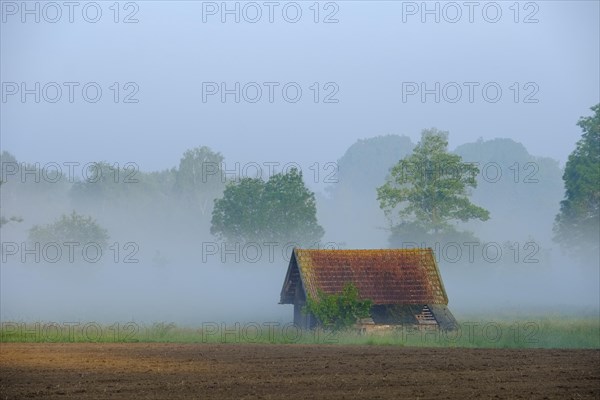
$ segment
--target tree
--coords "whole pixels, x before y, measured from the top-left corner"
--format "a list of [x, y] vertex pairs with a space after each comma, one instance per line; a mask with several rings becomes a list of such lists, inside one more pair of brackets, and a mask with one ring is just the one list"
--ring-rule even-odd
[[308, 296], [306, 304], [303, 310], [304, 313], [312, 313], [319, 321], [323, 327], [334, 330], [339, 330], [348, 328], [355, 324], [359, 319], [369, 317], [372, 304], [370, 299], [359, 300], [359, 291], [353, 283], [346, 283], [343, 288], [341, 294], [328, 294], [318, 289], [317, 299]]
[[74, 211], [69, 215], [63, 214], [58, 220], [53, 223], [43, 226], [36, 225], [31, 228], [29, 232], [29, 239], [31, 242], [46, 243], [54, 242], [62, 246], [66, 242], [74, 242], [83, 245], [90, 243], [98, 244], [102, 249], [106, 248], [109, 237], [107, 231], [103, 228], [90, 216], [83, 216]]
[[176, 192], [192, 203], [198, 205], [207, 201], [211, 201], [222, 193], [225, 183], [225, 178], [222, 168], [223, 156], [219, 153], [214, 152], [208, 147], [204, 146], [186, 150], [180, 161], [179, 168], [177, 172], [175, 186]]
[[302, 174], [294, 168], [287, 173], [273, 174], [265, 184], [263, 205], [268, 225], [265, 232], [270, 240], [284, 240], [306, 244], [314, 244], [322, 238], [324, 231], [317, 221], [315, 195], [304, 185]]
[[231, 241], [237, 241], [248, 242], [260, 240], [267, 228], [265, 215], [263, 195], [264, 191], [264, 182], [258, 178], [243, 178], [237, 184], [232, 182], [225, 188], [222, 199], [215, 199], [212, 217], [212, 225], [210, 231], [213, 234]]
[[552, 227], [558, 204], [564, 195], [564, 186], [561, 178], [563, 171], [558, 161], [551, 158], [532, 156], [523, 144], [507, 138], [496, 138], [488, 140], [482, 139], [459, 146], [452, 152], [461, 156], [464, 162], [476, 162], [482, 172], [477, 175], [477, 188], [472, 191], [470, 200], [490, 211], [492, 222], [485, 224], [470, 224], [480, 237], [498, 242], [505, 240], [524, 242], [530, 234], [545, 244], [551, 242]]
[[[329, 234], [340, 242], [351, 246], [374, 247], [386, 240], [387, 234], [381, 227], [386, 225], [385, 217], [381, 212], [376, 196], [376, 188], [384, 183], [391, 167], [401, 158], [411, 153], [415, 145], [407, 136], [391, 135], [384, 135], [358, 140], [350, 146], [336, 163], [323, 163], [320, 178], [323, 183], [330, 183], [325, 189], [327, 196], [317, 193], [317, 201], [319, 213], [319, 219]], [[361, 226], [357, 231], [356, 226]]]
[[[18, 169], [18, 164], [16, 158], [10, 153], [4, 150], [0, 155], [0, 176], [4, 179], [0, 179], [0, 197], [5, 197], [1, 195], [5, 192], [3, 192], [2, 185], [6, 185], [9, 174], [7, 170], [7, 166], [9, 165], [14, 168], [16, 173]], [[3, 215], [0, 214], [0, 227], [1, 227], [11, 222], [22, 222], [23, 220], [20, 216], [12, 216], [7, 218]], [[2, 204], [1, 200], [0, 204]]]
[[[454, 227], [455, 222], [465, 222], [472, 219], [478, 219], [484, 221], [489, 219], [489, 211], [469, 202], [467, 189], [477, 187], [476, 179], [479, 169], [473, 164], [463, 163], [460, 156], [448, 153], [448, 133], [432, 129], [422, 131], [422, 138], [411, 155], [399, 161], [392, 169], [388, 181], [376, 190], [381, 207], [392, 224], [392, 243], [397, 240], [412, 241], [441, 240], [451, 238], [460, 233]], [[400, 223], [394, 226], [393, 221], [393, 213], [399, 206]]]
[[564, 170], [563, 178], [565, 186], [565, 198], [561, 201], [559, 214], [556, 216], [554, 229], [556, 241], [560, 242], [563, 247], [580, 254], [591, 252], [597, 256], [600, 244], [600, 221], [599, 217], [600, 205], [600, 103], [590, 108], [595, 115], [580, 118], [577, 124], [583, 131], [581, 139], [577, 142], [575, 150], [570, 154]]
[[[110, 164], [104, 161], [100, 161], [87, 164], [82, 170], [81, 179], [77, 178], [70, 188], [70, 195], [74, 205], [79, 209], [90, 209], [115, 212], [113, 211], [124, 204], [132, 204], [134, 199], [137, 200], [135, 194], [141, 185], [140, 180], [140, 175], [136, 163], [127, 163], [123, 165], [119, 165], [118, 163]], [[139, 203], [134, 206], [139, 208]]]
[[200, 231], [205, 232], [205, 224], [208, 225], [215, 199], [221, 196], [226, 185], [226, 178], [222, 168], [224, 158], [220, 153], [212, 151], [209, 147], [203, 146], [186, 150], [181, 159], [175, 175], [175, 183], [173, 188], [174, 200], [178, 209], [185, 210], [185, 213], [179, 215], [179, 225], [187, 230], [195, 232], [200, 235]]
[[[0, 215], [0, 227], [1, 227], [9, 223], [10, 222], [22, 222], [23, 220], [24, 219], [18, 216], [12, 216], [8, 218], [2, 215]], [[0, 185], [7, 183], [4, 181], [0, 180]]]
[[373, 191], [385, 181], [390, 168], [396, 163], [399, 158], [409, 155], [415, 146], [408, 136], [387, 135], [358, 140], [349, 147], [337, 163], [337, 169], [333, 170], [333, 165], [324, 167], [325, 174], [322, 180], [326, 183], [333, 183], [326, 188], [336, 203], [354, 201], [359, 197], [361, 201], [356, 201], [357, 208], [364, 210], [364, 200], [374, 201]]
[[281, 243], [293, 242], [301, 245], [305, 245], [318, 242], [324, 234], [323, 228], [317, 223], [315, 198], [314, 193], [308, 190], [304, 184], [301, 173], [292, 168], [289, 172], [272, 175], [266, 183], [261, 178], [243, 178], [238, 183], [232, 182], [225, 188], [222, 198], [216, 199], [212, 215], [211, 233], [229, 241], [251, 242], [256, 241], [275, 241]]
[[0, 227], [1, 227], [9, 223], [10, 222], [22, 222], [23, 220], [23, 218], [18, 216], [12, 216], [8, 218], [4, 217], [5, 216], [0, 216]]

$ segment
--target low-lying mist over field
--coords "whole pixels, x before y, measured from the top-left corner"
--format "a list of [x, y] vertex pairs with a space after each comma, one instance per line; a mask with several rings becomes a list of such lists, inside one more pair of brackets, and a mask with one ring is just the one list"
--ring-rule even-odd
[[[95, 164], [74, 167], [71, 180], [64, 165], [32, 165], [3, 152], [2, 214], [23, 218], [2, 226], [1, 313], [4, 321], [94, 321], [109, 323], [116, 321], [152, 322], [165, 321], [196, 327], [204, 322], [291, 321], [292, 307], [277, 304], [293, 246], [331, 249], [390, 248], [390, 222], [379, 207], [376, 188], [384, 184], [392, 166], [413, 151], [415, 144], [407, 136], [389, 135], [358, 140], [333, 164], [325, 189], [316, 193], [317, 218], [325, 233], [320, 242], [302, 243], [274, 238], [230, 242], [210, 233], [214, 198], [222, 198], [225, 181], [238, 182], [249, 176], [215, 174], [206, 148], [202, 150], [201, 172], [187, 166], [184, 155], [180, 165], [161, 172], [140, 171], [135, 165], [126, 167]], [[543, 313], [593, 314], [599, 307], [597, 252], [576, 257], [566, 253], [553, 240], [552, 226], [564, 193], [561, 165], [551, 158], [531, 155], [523, 145], [509, 138], [461, 144], [452, 151], [481, 169], [471, 196], [472, 202], [490, 211], [489, 221], [463, 224], [477, 237], [477, 241], [460, 238], [432, 243], [406, 239], [395, 247], [433, 247], [453, 311], [459, 316], [477, 313], [525, 315]], [[75, 244], [32, 242], [30, 234], [31, 227], [48, 225], [73, 211], [93, 218], [109, 235], [105, 249], [82, 241]], [[312, 169], [301, 170], [307, 186], [315, 182]], [[260, 179], [269, 180], [266, 167]], [[185, 177], [191, 171], [196, 174], [186, 181]]]

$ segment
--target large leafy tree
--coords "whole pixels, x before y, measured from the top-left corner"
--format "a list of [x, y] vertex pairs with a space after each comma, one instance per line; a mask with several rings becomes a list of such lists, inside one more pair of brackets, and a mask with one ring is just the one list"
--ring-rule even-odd
[[257, 178], [243, 178], [238, 183], [232, 182], [225, 188], [222, 198], [216, 199], [212, 215], [211, 233], [229, 241], [251, 242], [256, 241], [275, 241], [281, 243], [294, 242], [302, 245], [306, 245], [318, 242], [324, 234], [323, 228], [318, 224], [316, 216], [316, 207], [314, 193], [308, 190], [304, 184], [301, 173], [292, 168], [289, 172], [272, 175], [267, 182]]
[[600, 242], [600, 103], [590, 108], [595, 114], [587, 117], [581, 117], [577, 124], [583, 131], [581, 139], [577, 143], [575, 150], [571, 153], [566, 164], [563, 176], [565, 187], [565, 197], [560, 206], [560, 211], [555, 220], [555, 239], [565, 247], [582, 255], [590, 253], [598, 255]]
[[[377, 189], [378, 199], [381, 207], [390, 219], [392, 226], [391, 242], [395, 246], [399, 242], [404, 242], [455, 239], [459, 233], [455, 228], [456, 223], [476, 219], [484, 221], [489, 219], [489, 211], [471, 203], [468, 197], [468, 189], [477, 187], [476, 177], [480, 170], [475, 165], [463, 162], [460, 156], [448, 152], [448, 133], [433, 128], [422, 132], [421, 140], [411, 155], [401, 160], [393, 167], [386, 183]], [[396, 210], [400, 221], [397, 225], [393, 222]]]
[[211, 233], [231, 241], [254, 241], [260, 239], [267, 227], [263, 200], [265, 187], [264, 183], [261, 179], [249, 178], [243, 178], [237, 183], [231, 182], [225, 189], [222, 198], [216, 199], [212, 215], [212, 220]]

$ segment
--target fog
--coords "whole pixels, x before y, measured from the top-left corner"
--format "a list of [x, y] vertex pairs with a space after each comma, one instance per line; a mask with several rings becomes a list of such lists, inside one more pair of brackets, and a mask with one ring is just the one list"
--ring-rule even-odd
[[[194, 207], [181, 200], [175, 191], [168, 199], [153, 200], [157, 193], [128, 192], [130, 197], [78, 198], [70, 183], [35, 183], [35, 174], [24, 181], [11, 177], [2, 190], [3, 213], [22, 216], [22, 223], [12, 222], [2, 227], [3, 261], [1, 273], [2, 317], [4, 321], [93, 321], [106, 323], [132, 321], [142, 323], [165, 321], [197, 327], [204, 322], [290, 321], [292, 316], [291, 306], [278, 305], [279, 296], [294, 242], [226, 242], [210, 234], [210, 207]], [[473, 202], [491, 211], [490, 221], [466, 224], [481, 241], [470, 245], [460, 241], [417, 244], [434, 248], [452, 309], [458, 315], [486, 313], [532, 314], [549, 313], [584, 314], [596, 312], [599, 299], [597, 254], [583, 261], [566, 254], [552, 240], [552, 223], [564, 191], [559, 163], [547, 158], [531, 156], [522, 145], [509, 139], [463, 144], [455, 152], [472, 161], [475, 153], [481, 165], [501, 166], [504, 171], [512, 164], [531, 162], [540, 167], [534, 183], [514, 182], [514, 175], [497, 182], [497, 170], [478, 177], [479, 184], [471, 196]], [[407, 136], [382, 136], [359, 141], [339, 159], [337, 181], [317, 196], [318, 220], [327, 232], [316, 248], [389, 248], [389, 224], [377, 202], [375, 188], [383, 184], [396, 155], [405, 156], [415, 146]], [[94, 217], [110, 234], [109, 246], [98, 261], [69, 261], [65, 246], [61, 262], [51, 263], [55, 253], [35, 249], [27, 242], [28, 230], [34, 225], [51, 223], [62, 213], [70, 213], [73, 209]], [[501, 157], [486, 158], [484, 149], [508, 147]], [[139, 172], [140, 181], [149, 176]], [[402, 247], [418, 245], [407, 241]], [[355, 171], [346, 165], [352, 160]], [[119, 188], [123, 182], [109, 184]], [[77, 246], [75, 254], [83, 250]]]
[[[206, 146], [222, 156], [227, 181], [256, 176], [264, 179], [296, 166], [316, 197], [317, 219], [325, 233], [317, 248], [390, 248], [390, 222], [378, 205], [376, 188], [384, 183], [391, 167], [414, 150], [422, 130], [434, 127], [449, 132], [449, 150], [481, 168], [470, 201], [490, 211], [491, 219], [459, 225], [479, 237], [477, 245], [467, 245], [461, 240], [425, 244], [434, 248], [452, 310], [457, 316], [484, 313], [490, 316], [558, 313], [598, 315], [600, 302], [600, 259], [596, 251], [575, 258], [553, 241], [553, 224], [564, 196], [563, 169], [582, 131], [575, 123], [600, 101], [600, 5], [596, 2], [520, 2], [518, 12], [507, 3], [479, 3], [472, 16], [462, 3], [429, 2], [435, 16], [420, 9], [422, 2], [335, 2], [307, 3], [281, 3], [269, 22], [269, 8], [256, 2], [263, 19], [249, 23], [255, 14], [243, 3], [227, 2], [240, 15], [221, 13], [222, 2], [118, 2], [119, 14], [101, 2], [98, 20], [76, 8], [71, 22], [66, 8], [57, 23], [55, 11], [33, 1], [31, 14], [20, 9], [25, 2], [3, 2], [0, 30], [2, 85], [0, 124], [2, 160], [1, 215], [22, 217], [0, 227], [3, 254], [0, 271], [0, 321], [170, 322], [195, 327], [205, 322], [292, 321], [292, 306], [277, 304], [294, 242], [227, 243], [210, 232], [213, 201], [223, 195], [224, 181], [186, 183], [187, 169], [181, 161], [186, 150]], [[63, 245], [60, 263], [47, 262], [53, 256], [30, 250], [29, 231], [36, 225], [44, 226], [73, 211], [94, 218], [109, 234], [108, 246], [97, 261], [69, 261]], [[85, 182], [97, 161], [114, 167], [103, 182]], [[90, 101], [98, 86], [103, 95]], [[303, 95], [290, 101], [298, 86]], [[456, 7], [462, 16], [454, 23]], [[292, 82], [289, 93], [280, 90]], [[87, 83], [92, 92], [81, 92]], [[491, 98], [498, 87], [502, 94]]]

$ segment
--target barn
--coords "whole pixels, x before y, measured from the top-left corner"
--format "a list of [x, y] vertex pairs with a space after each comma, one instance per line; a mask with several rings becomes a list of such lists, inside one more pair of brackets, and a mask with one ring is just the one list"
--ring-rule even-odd
[[294, 304], [294, 324], [303, 329], [312, 329], [318, 324], [313, 314], [305, 314], [301, 311], [306, 302], [307, 295], [315, 297], [319, 289], [328, 294], [340, 293], [345, 283], [352, 282], [358, 289], [360, 298], [372, 300], [371, 316], [372, 320], [367, 322], [376, 325], [403, 325], [436, 326], [445, 330], [453, 329], [458, 324], [447, 306], [448, 300], [432, 248], [404, 249], [348, 250], [320, 250], [295, 248], [292, 253], [281, 293], [280, 304]]

